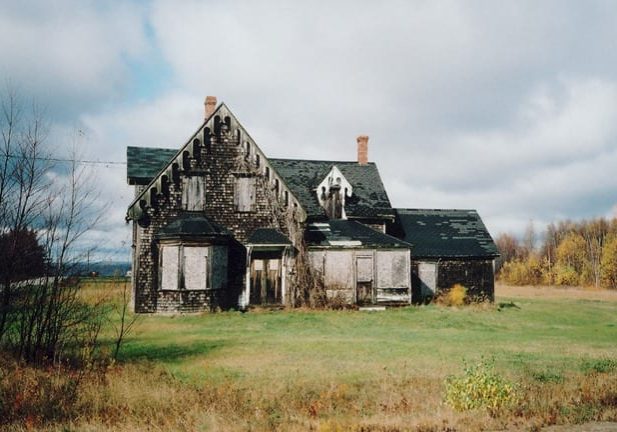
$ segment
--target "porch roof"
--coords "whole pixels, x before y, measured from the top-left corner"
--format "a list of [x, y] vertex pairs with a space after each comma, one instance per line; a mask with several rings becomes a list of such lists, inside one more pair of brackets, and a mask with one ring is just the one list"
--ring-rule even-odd
[[357, 221], [347, 220], [332, 220], [322, 223], [310, 223], [305, 233], [305, 239], [309, 247], [324, 248], [338, 247], [361, 248], [402, 248], [411, 249], [412, 245], [404, 241], [383, 233]]
[[247, 244], [254, 245], [270, 245], [268, 246], [280, 245], [285, 246], [293, 244], [285, 235], [276, 229], [272, 228], [258, 228], [250, 235], [247, 241]]

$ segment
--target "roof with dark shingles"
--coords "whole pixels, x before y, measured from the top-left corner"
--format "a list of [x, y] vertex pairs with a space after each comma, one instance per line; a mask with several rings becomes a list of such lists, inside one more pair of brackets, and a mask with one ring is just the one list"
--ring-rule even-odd
[[306, 232], [306, 240], [309, 246], [325, 246], [336, 245], [337, 242], [356, 241], [361, 243], [361, 245], [348, 245], [348, 247], [392, 248], [404, 248], [411, 249], [413, 245], [394, 237], [375, 230], [366, 225], [356, 221], [344, 220], [331, 220], [326, 222], [310, 224]]
[[[394, 213], [376, 165], [372, 162], [365, 165], [360, 165], [354, 161], [332, 161], [285, 159], [268, 159], [275, 171], [280, 175], [310, 217], [325, 217], [325, 212], [319, 204], [315, 190], [330, 171], [333, 166], [337, 167], [353, 187], [353, 193], [351, 197], [346, 197], [345, 210], [347, 217], [354, 218], [370, 218], [393, 217]], [[142, 147], [127, 147], [127, 177], [131, 183], [142, 184], [148, 184], [178, 151], [173, 149]]]
[[398, 217], [404, 231], [404, 240], [413, 244], [413, 258], [438, 258], [495, 257], [499, 255], [495, 244], [479, 215], [475, 210], [409, 209], [396, 209]]
[[275, 229], [269, 228], [258, 228], [250, 235], [247, 241], [248, 244], [273, 245], [292, 245], [291, 241], [283, 234], [279, 231]]
[[268, 159], [275, 170], [283, 179], [292, 192], [298, 199], [309, 216], [325, 216], [325, 212], [319, 204], [315, 190], [334, 166], [338, 168], [352, 186], [353, 190], [352, 196], [345, 199], [345, 212], [348, 217], [363, 217], [370, 218], [387, 216], [392, 217], [394, 213], [377, 168], [373, 162], [365, 165], [360, 165], [356, 162], [342, 161], [329, 161], [286, 159], [278, 159]]
[[229, 232], [223, 227], [211, 221], [201, 213], [186, 212], [179, 215], [157, 233], [158, 238], [193, 237], [197, 236], [214, 238], [228, 236]]
[[127, 149], [127, 177], [129, 182], [139, 184], [147, 184], [159, 173], [178, 151], [177, 149], [156, 148], [146, 147], [135, 147], [129, 146]]

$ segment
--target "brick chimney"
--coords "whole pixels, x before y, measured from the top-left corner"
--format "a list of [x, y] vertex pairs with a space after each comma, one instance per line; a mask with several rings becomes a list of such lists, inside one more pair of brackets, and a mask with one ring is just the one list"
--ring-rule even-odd
[[217, 100], [216, 96], [207, 96], [204, 103], [205, 109], [205, 120], [207, 120], [213, 113], [216, 107], [217, 101]]
[[369, 137], [366, 135], [361, 135], [357, 137], [357, 159], [359, 165], [364, 165], [368, 164], [368, 141]]

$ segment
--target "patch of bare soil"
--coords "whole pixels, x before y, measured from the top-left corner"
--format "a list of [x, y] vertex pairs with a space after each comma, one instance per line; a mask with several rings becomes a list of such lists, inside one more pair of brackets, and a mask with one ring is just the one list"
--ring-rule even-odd
[[591, 287], [569, 287], [547, 286], [514, 286], [497, 283], [495, 289], [496, 297], [529, 298], [544, 298], [549, 299], [562, 298], [595, 300], [617, 302], [617, 290], [613, 290], [599, 289]]
[[578, 425], [565, 425], [553, 426], [547, 427], [542, 429], [543, 432], [613, 432], [617, 431], [617, 423], [613, 422], [591, 422], [587, 423]]

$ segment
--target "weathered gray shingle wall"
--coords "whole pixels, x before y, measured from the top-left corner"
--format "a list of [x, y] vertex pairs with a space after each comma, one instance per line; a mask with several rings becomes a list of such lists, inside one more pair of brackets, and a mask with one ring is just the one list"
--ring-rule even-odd
[[[276, 228], [292, 239], [288, 227], [295, 226], [295, 222], [288, 223], [289, 219], [294, 219], [297, 215], [292, 206], [285, 208], [273, 195], [270, 183], [263, 174], [263, 165], [257, 168], [253, 151], [246, 157], [246, 142], [237, 131], [238, 125], [232, 125], [228, 134], [216, 135], [205, 129], [197, 134], [201, 144], [188, 162], [189, 170], [179, 169], [180, 178], [169, 183], [168, 192], [158, 194], [153, 206], [145, 210], [150, 223], [146, 226], [136, 225], [135, 248], [135, 311], [140, 312], [173, 311], [198, 311], [218, 306], [225, 307], [234, 307], [245, 282], [246, 251], [243, 245], [256, 228]], [[191, 292], [160, 292], [158, 288], [158, 248], [155, 234], [182, 211], [183, 185], [190, 184], [181, 179], [190, 174], [205, 178], [205, 203], [203, 211], [208, 219], [228, 229], [233, 236], [229, 249], [229, 260], [227, 264], [227, 287], [222, 290]], [[236, 178], [254, 176], [256, 186], [254, 212], [236, 212], [235, 198]], [[213, 271], [218, 278], [222, 269]], [[209, 145], [203, 145], [206, 139]]]

